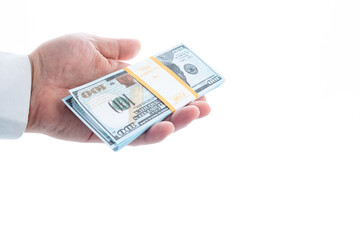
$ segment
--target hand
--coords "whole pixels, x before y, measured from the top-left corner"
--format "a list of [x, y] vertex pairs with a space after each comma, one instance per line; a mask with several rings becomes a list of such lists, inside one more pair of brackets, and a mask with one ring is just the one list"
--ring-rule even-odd
[[[140, 49], [140, 41], [129, 39], [116, 39], [102, 38], [85, 34], [71, 34], [46, 42], [28, 56], [32, 66], [32, 85], [29, 116], [28, 123], [26, 131], [42, 133], [60, 139], [82, 142], [100, 142], [101, 140], [65, 106], [61, 99], [69, 95], [68, 90], [81, 85], [127, 66], [123, 60], [128, 60], [136, 56]], [[130, 144], [133, 145], [138, 145], [155, 143], [161, 141], [174, 131], [182, 128], [197, 118], [205, 116], [209, 114], [210, 108], [204, 97], [202, 97], [183, 108], [175, 112], [165, 120], [152, 126], [149, 130]]]

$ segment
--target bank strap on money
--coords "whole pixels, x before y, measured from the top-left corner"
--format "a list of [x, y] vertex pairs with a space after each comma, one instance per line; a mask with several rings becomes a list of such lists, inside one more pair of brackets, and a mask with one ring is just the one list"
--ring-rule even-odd
[[141, 62], [115, 72], [76, 88], [70, 90], [71, 94], [62, 100], [74, 113], [81, 120], [101, 139], [115, 151], [117, 151], [134, 140], [154, 124], [161, 121], [172, 113], [222, 84], [225, 80], [211, 68], [185, 45], [179, 45], [153, 56]]
[[173, 112], [178, 109], [184, 106], [188, 103], [198, 98], [199, 96], [195, 91], [182, 80], [172, 71], [154, 57], [150, 57], [150, 58], [138, 64], [130, 66], [123, 69], [127, 72], [132, 76], [158, 98]]

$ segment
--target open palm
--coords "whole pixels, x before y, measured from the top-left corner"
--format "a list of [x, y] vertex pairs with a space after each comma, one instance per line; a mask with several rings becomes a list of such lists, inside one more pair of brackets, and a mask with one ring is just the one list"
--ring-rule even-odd
[[[26, 131], [43, 133], [60, 139], [84, 142], [98, 142], [101, 140], [75, 116], [60, 100], [69, 94], [69, 89], [79, 86], [127, 66], [123, 60], [128, 60], [136, 56], [140, 49], [140, 45], [139, 41], [130, 39], [116, 39], [102, 38], [86, 34], [71, 34], [46, 42], [29, 55], [32, 67], [32, 86], [29, 117]], [[206, 102], [204, 96], [179, 110], [163, 121], [154, 125], [145, 133], [133, 142], [132, 145], [149, 144], [159, 142], [169, 135], [175, 130], [180, 129], [199, 117], [206, 116], [210, 111], [210, 107]]]

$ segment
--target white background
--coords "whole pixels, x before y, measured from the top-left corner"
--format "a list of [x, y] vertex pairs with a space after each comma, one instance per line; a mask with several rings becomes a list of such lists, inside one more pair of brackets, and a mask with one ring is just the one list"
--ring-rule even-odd
[[198, 239], [360, 239], [360, 7], [357, 1], [306, 0], [300, 1], [275, 0], [233, 1], [226, 0], [218, 1], [123, 1], [119, 0], [85, 1], [15, 1], [0, 2], [0, 16], [1, 28], [0, 51], [28, 54], [44, 41], [67, 33], [82, 32], [109, 37], [139, 38], [144, 46], [139, 56], [129, 63], [133, 63], [178, 43], [186, 43], [226, 78], [225, 84], [207, 95], [212, 108], [211, 116], [195, 122], [159, 144], [140, 147], [127, 147], [116, 154], [103, 144], [86, 144], [67, 142], [36, 134], [25, 134], [17, 141], [0, 141], [0, 239]]

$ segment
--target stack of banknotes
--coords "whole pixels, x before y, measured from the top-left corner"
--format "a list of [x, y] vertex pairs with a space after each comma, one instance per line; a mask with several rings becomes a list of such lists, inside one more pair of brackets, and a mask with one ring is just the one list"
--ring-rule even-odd
[[185, 45], [181, 44], [158, 54], [145, 61], [135, 64], [68, 91], [72, 94], [62, 99], [66, 106], [103, 141], [116, 152], [137, 138], [154, 124], [163, 120], [173, 112], [199, 97], [216, 88], [223, 83], [224, 79], [211, 68]]

